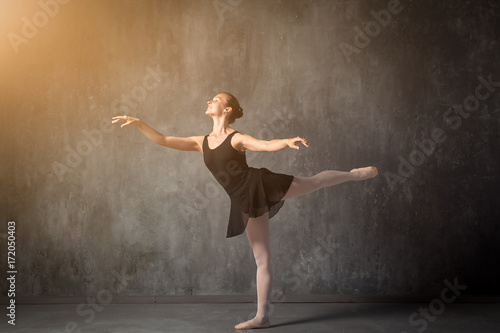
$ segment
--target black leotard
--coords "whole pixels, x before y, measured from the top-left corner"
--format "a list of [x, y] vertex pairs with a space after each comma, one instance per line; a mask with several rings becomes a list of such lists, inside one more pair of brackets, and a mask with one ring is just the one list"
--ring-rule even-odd
[[206, 166], [226, 191], [229, 194], [233, 192], [244, 179], [247, 173], [249, 168], [246, 161], [246, 156], [244, 152], [238, 151], [231, 146], [231, 139], [237, 131], [234, 131], [217, 147], [213, 149], [209, 149], [207, 137], [206, 135], [203, 146], [204, 160]]
[[221, 184], [228, 194], [231, 200], [231, 208], [226, 237], [231, 237], [236, 236], [244, 232], [248, 219], [258, 217], [268, 212], [270, 218], [274, 216], [285, 203], [282, 199], [288, 190], [293, 180], [293, 176], [271, 172], [271, 171], [265, 168], [256, 169], [248, 166], [246, 160], [245, 152], [237, 151], [231, 144], [231, 139], [237, 131], [233, 131], [218, 147], [211, 149], [209, 148], [207, 139], [208, 135], [204, 137], [203, 148], [204, 162], [217, 181]]

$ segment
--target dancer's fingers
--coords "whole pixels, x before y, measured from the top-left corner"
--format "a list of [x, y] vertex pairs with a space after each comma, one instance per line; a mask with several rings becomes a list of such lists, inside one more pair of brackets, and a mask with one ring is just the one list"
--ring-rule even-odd
[[297, 143], [300, 142], [304, 145], [304, 146], [309, 147], [309, 142], [303, 138], [299, 137], [298, 137], [295, 139]]
[[118, 116], [112, 117], [112, 124], [114, 124], [120, 121], [126, 123], [121, 125], [122, 128], [131, 124], [132, 124], [134, 119], [132, 119], [129, 117], [125, 115], [126, 116]]
[[126, 120], [126, 116], [114, 116], [116, 117], [112, 117], [112, 123], [115, 123], [121, 121], [125, 122]]

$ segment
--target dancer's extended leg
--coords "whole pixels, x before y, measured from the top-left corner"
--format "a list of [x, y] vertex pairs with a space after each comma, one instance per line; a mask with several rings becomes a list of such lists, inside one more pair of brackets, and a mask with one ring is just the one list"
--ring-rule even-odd
[[349, 172], [330, 170], [324, 171], [310, 177], [295, 177], [288, 191], [284, 197], [283, 200], [313, 192], [322, 188], [332, 186], [349, 181], [360, 181], [375, 177], [378, 173], [378, 170], [374, 167], [366, 167], [364, 168], [354, 169]]
[[262, 216], [257, 218], [250, 218], [246, 227], [246, 233], [253, 252], [257, 267], [256, 281], [257, 287], [257, 312], [255, 317], [248, 321], [239, 324], [234, 327], [237, 329], [244, 329], [267, 328], [270, 324], [269, 320], [270, 300], [273, 279], [272, 274], [270, 246], [269, 225], [269, 219], [267, 213]]

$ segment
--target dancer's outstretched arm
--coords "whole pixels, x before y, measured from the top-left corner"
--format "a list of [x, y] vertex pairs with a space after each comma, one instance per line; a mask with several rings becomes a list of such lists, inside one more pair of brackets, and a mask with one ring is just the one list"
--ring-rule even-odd
[[235, 135], [235, 144], [239, 146], [243, 150], [247, 149], [252, 151], [261, 152], [273, 152], [277, 151], [282, 150], [288, 147], [299, 150], [300, 149], [298, 145], [300, 143], [309, 148], [309, 143], [304, 138], [298, 137], [287, 139], [277, 139], [268, 141], [264, 140], [260, 140], [246, 134]]
[[127, 116], [117, 116], [112, 118], [112, 123], [123, 122], [125, 123], [121, 125], [122, 128], [131, 125], [136, 125], [145, 136], [152, 141], [158, 144], [169, 148], [186, 151], [197, 151], [202, 152], [202, 148], [203, 136], [183, 137], [179, 137], [165, 136], [159, 132], [149, 126], [144, 122], [138, 118]]

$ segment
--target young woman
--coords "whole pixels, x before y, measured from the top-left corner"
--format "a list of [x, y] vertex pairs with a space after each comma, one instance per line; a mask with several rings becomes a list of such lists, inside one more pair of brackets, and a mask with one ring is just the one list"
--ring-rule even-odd
[[205, 114], [213, 118], [213, 128], [211, 134], [204, 136], [180, 137], [165, 136], [153, 129], [137, 118], [128, 116], [114, 116], [112, 123], [123, 122], [121, 128], [135, 124], [147, 138], [156, 143], [170, 148], [187, 151], [197, 151], [202, 153], [206, 166], [227, 192], [231, 200], [227, 237], [232, 237], [246, 232], [257, 266], [257, 313], [253, 319], [236, 325], [236, 329], [266, 328], [270, 326], [269, 314], [272, 285], [272, 274], [269, 233], [269, 219], [277, 213], [286, 199], [310, 193], [317, 190], [349, 181], [360, 181], [375, 177], [379, 173], [375, 167], [366, 167], [345, 172], [329, 170], [321, 172], [311, 177], [297, 177], [272, 172], [264, 168], [259, 169], [248, 167], [244, 151], [271, 152], [282, 150], [288, 147], [299, 150], [298, 144], [309, 145], [305, 139], [298, 137], [287, 139], [279, 139], [268, 141], [260, 140], [238, 132], [228, 126], [244, 114], [237, 100], [232, 94], [225, 92], [217, 95], [209, 101]]

